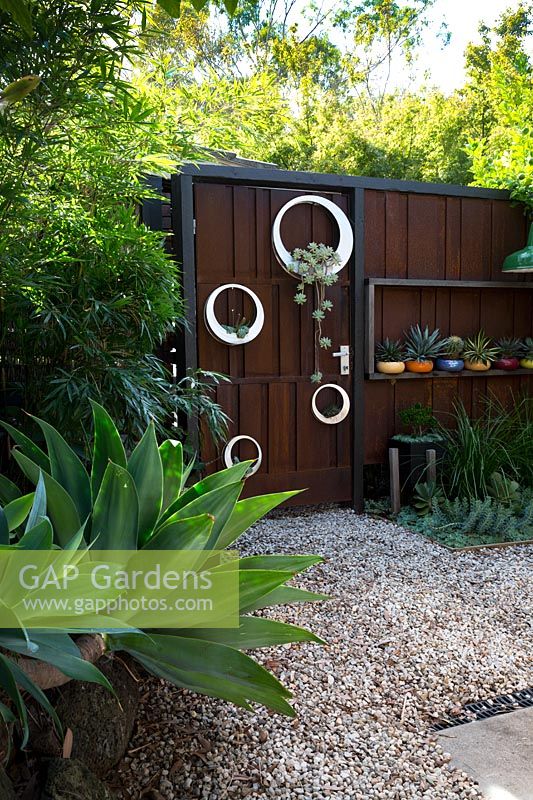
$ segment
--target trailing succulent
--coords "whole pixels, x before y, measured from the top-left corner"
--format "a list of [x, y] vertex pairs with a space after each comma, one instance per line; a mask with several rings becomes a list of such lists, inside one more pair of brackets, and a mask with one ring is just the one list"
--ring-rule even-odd
[[[191, 467], [184, 464], [181, 443], [168, 439], [158, 446], [152, 423], [129, 457], [126, 453], [119, 432], [103, 407], [93, 402], [94, 438], [90, 463], [87, 467], [54, 427], [35, 418], [44, 435], [46, 450], [7, 423], [1, 423], [15, 442], [12, 454], [26, 479], [37, 487], [25, 495], [13, 481], [0, 475], [0, 546], [4, 549], [83, 549], [96, 545], [99, 550], [220, 550], [229, 547], [254, 522], [297, 492], [289, 492], [239, 499], [250, 462], [241, 462], [187, 487]], [[101, 634], [103, 651], [125, 651], [139, 661], [148, 671], [181, 687], [230, 701], [249, 710], [254, 701], [283, 714], [293, 715], [288, 692], [276, 678], [242, 651], [294, 641], [320, 642], [315, 635], [303, 629], [251, 614], [268, 606], [324, 598], [318, 595], [285, 584], [296, 574], [322, 560], [317, 556], [271, 555], [242, 558], [237, 561], [240, 604], [240, 626], [235, 629], [185, 629], [160, 632], [134, 632]], [[0, 703], [0, 715], [13, 722], [15, 711], [23, 726], [23, 744], [28, 739], [28, 714], [21, 690], [25, 690], [47, 710], [58, 727], [59, 722], [45, 693], [23, 672], [18, 657], [35, 659], [54, 666], [73, 679], [93, 681], [112, 688], [97, 667], [81, 658], [75, 631], [38, 632], [24, 629], [0, 630], [0, 687], [12, 706]]]
[[324, 244], [318, 244], [312, 241], [306, 249], [296, 248], [292, 254], [292, 260], [287, 267], [299, 280], [294, 300], [297, 305], [304, 305], [307, 301], [306, 286], [313, 286], [315, 291], [315, 303], [312, 315], [314, 322], [314, 372], [311, 376], [311, 382], [320, 383], [322, 379], [322, 373], [320, 369], [320, 349], [329, 350], [332, 345], [331, 339], [323, 334], [322, 325], [327, 313], [332, 312], [333, 304], [331, 300], [326, 298], [326, 289], [337, 282], [338, 276], [333, 270], [340, 261], [339, 256], [333, 248]]

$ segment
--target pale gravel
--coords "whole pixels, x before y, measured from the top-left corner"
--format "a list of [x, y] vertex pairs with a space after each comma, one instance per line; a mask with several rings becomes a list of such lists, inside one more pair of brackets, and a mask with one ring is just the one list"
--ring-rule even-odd
[[456, 714], [462, 704], [532, 686], [533, 546], [454, 554], [390, 523], [361, 516], [342, 508], [265, 519], [238, 542], [242, 553], [318, 553], [327, 560], [296, 580], [300, 586], [332, 595], [327, 602], [279, 608], [271, 616], [309, 628], [329, 642], [326, 647], [301, 643], [260, 652], [258, 656], [294, 692], [295, 722], [257, 708], [253, 715], [223, 702], [190, 695], [153, 679], [146, 682], [138, 730], [119, 772], [122, 798], [151, 798], [168, 800], [252, 798], [339, 800], [375, 798], [445, 800], [482, 797], [469, 777], [451, 769], [429, 728], [436, 719]]

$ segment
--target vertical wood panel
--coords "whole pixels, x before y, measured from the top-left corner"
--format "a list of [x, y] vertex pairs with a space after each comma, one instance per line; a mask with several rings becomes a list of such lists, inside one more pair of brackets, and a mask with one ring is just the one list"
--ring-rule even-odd
[[385, 255], [386, 277], [407, 278], [408, 243], [407, 238], [407, 227], [408, 195], [396, 192], [385, 192], [385, 218], [386, 228], [385, 233], [386, 251]]
[[446, 202], [444, 197], [428, 195], [409, 195], [408, 206], [408, 254], [409, 278], [445, 278], [445, 230]]
[[295, 447], [296, 416], [295, 411], [295, 384], [283, 383], [271, 383], [268, 387], [268, 470], [273, 473], [296, 470]]
[[365, 275], [375, 277], [385, 277], [385, 222], [384, 218], [385, 206], [385, 197], [383, 192], [366, 190], [365, 195]]
[[461, 279], [466, 280], [490, 280], [491, 274], [491, 203], [484, 200], [475, 198], [463, 198], [461, 208]]
[[450, 280], [456, 280], [460, 278], [461, 262], [461, 199], [449, 197], [446, 200], [446, 278]]

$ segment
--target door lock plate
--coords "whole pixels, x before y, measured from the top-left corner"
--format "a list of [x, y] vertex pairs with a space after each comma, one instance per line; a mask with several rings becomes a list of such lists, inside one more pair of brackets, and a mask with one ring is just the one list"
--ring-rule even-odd
[[335, 357], [340, 357], [340, 375], [350, 375], [350, 345], [340, 345], [339, 351], [332, 354], [334, 358]]

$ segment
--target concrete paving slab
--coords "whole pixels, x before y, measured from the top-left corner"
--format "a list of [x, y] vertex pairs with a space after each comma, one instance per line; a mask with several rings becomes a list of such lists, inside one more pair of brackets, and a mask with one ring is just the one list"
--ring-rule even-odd
[[477, 781], [488, 800], [533, 800], [533, 707], [458, 726], [439, 733], [439, 743], [452, 757], [452, 765], [467, 773]]

